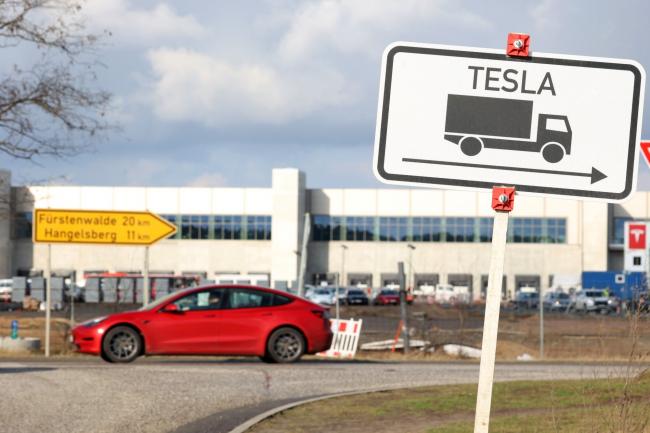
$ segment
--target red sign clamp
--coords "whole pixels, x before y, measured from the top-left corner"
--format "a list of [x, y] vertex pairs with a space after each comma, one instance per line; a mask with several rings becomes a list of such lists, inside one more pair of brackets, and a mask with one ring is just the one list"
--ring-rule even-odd
[[495, 211], [500, 212], [508, 212], [512, 211], [514, 206], [515, 192], [515, 187], [493, 187], [492, 192], [492, 207]]
[[526, 34], [516, 33], [509, 33], [507, 41], [506, 54], [512, 57], [529, 57], [530, 35]]

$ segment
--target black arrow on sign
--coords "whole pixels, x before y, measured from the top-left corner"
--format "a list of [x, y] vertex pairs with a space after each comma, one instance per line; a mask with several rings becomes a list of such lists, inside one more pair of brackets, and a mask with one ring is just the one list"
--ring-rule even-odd
[[455, 162], [431, 160], [426, 159], [408, 158], [401, 158], [405, 162], [409, 162], [426, 164], [445, 165], [493, 169], [515, 171], [539, 173], [562, 175], [584, 177], [590, 178], [592, 184], [606, 178], [607, 176], [592, 166], [591, 172], [584, 173], [564, 171], [559, 171], [540, 169], [489, 165]]

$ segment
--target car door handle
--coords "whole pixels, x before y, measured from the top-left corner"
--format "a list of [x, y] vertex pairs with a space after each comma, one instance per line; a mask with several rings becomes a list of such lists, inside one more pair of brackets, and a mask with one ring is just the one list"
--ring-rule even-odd
[[264, 313], [260, 316], [264, 317], [268, 317], [273, 315], [273, 313]]
[[212, 318], [216, 317], [216, 314], [209, 314], [204, 316], [206, 318]]

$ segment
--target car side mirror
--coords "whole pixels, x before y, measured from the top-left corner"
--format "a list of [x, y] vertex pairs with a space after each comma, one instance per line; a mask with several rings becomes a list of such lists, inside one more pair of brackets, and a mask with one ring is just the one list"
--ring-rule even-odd
[[182, 313], [182, 312], [175, 303], [171, 303], [163, 307], [161, 311], [167, 313], [173, 313], [177, 314], [178, 313]]

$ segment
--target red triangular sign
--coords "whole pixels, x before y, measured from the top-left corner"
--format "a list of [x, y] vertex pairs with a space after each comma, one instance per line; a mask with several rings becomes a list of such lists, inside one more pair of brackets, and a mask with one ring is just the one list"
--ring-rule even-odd
[[643, 154], [647, 164], [650, 168], [650, 141], [645, 140], [640, 142], [642, 153]]

